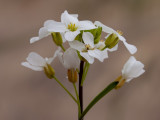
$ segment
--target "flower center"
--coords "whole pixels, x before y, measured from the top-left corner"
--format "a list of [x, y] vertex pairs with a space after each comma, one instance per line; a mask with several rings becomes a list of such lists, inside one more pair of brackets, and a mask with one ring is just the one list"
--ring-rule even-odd
[[117, 30], [117, 33], [122, 36], [123, 34], [123, 32], [119, 30]]
[[89, 50], [94, 50], [96, 48], [92, 48], [89, 44], [86, 44], [84, 50], [81, 52], [87, 52]]
[[79, 28], [75, 26], [77, 25], [71, 23], [69, 24], [68, 25], [68, 29], [73, 32], [74, 31], [75, 31]]

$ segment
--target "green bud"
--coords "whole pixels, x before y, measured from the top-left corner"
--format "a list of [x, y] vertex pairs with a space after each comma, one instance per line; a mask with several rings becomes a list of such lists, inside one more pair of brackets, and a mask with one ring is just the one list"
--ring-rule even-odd
[[49, 79], [52, 79], [54, 77], [55, 73], [54, 69], [50, 66], [52, 65], [47, 64], [47, 65], [48, 66], [44, 67], [44, 71], [46, 75]]
[[67, 72], [68, 76], [68, 80], [73, 83], [76, 83], [77, 82], [78, 74], [76, 70], [74, 69], [68, 69], [68, 74]]
[[106, 44], [105, 48], [109, 48], [110, 49], [117, 45], [117, 44], [119, 41], [119, 39], [117, 35], [113, 33], [111, 34], [107, 37], [105, 41], [105, 46]]
[[63, 41], [62, 38], [61, 34], [58, 32], [53, 32], [51, 33], [52, 37], [52, 38], [54, 42], [57, 46], [62, 46]]

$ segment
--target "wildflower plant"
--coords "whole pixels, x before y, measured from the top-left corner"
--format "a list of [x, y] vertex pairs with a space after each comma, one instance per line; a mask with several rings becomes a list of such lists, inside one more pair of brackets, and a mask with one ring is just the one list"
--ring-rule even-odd
[[[74, 101], [77, 105], [78, 109], [78, 120], [83, 120], [87, 112], [102, 98], [113, 89], [118, 89], [123, 86], [126, 82], [130, 82], [134, 78], [136, 78], [145, 72], [144, 66], [141, 62], [136, 60], [135, 57], [131, 56], [124, 66], [122, 70], [122, 74], [115, 80], [107, 86], [91, 101], [87, 107], [83, 111], [83, 84], [85, 83], [85, 79], [90, 66], [94, 63], [94, 59], [97, 59], [102, 62], [106, 59], [108, 59], [108, 52], [112, 52], [117, 50], [119, 41], [122, 41], [125, 46], [131, 54], [136, 53], [137, 49], [134, 45], [127, 43], [126, 39], [122, 36], [122, 32], [113, 30], [113, 29], [105, 25], [98, 21], [92, 22], [87, 20], [83, 21], [78, 21], [78, 14], [69, 14], [66, 10], [61, 16], [61, 22], [57, 22], [53, 20], [48, 20], [44, 22], [44, 27], [40, 28], [38, 37], [33, 37], [30, 39], [30, 43], [33, 43], [51, 34], [54, 43], [57, 45], [57, 49], [52, 57], [48, 58], [44, 58], [35, 52], [31, 52], [26, 59], [27, 62], [21, 62], [22, 65], [35, 71], [43, 71], [49, 79], [55, 79], [58, 83], [68, 94]], [[63, 65], [66, 70], [67, 79], [72, 83], [76, 94], [76, 97], [72, 95], [56, 76], [56, 72], [51, 65], [56, 56]], [[104, 31], [106, 34], [105, 40], [101, 40], [101, 35]], [[64, 48], [64, 44], [68, 43], [70, 48]], [[76, 85], [78, 82], [78, 90]]]

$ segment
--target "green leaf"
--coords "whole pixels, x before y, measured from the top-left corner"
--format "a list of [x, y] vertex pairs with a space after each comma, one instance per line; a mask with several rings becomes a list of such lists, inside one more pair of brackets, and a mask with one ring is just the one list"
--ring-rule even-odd
[[83, 72], [81, 84], [82, 87], [84, 82], [89, 69], [90, 64], [87, 62], [86, 62], [84, 67]]
[[97, 27], [99, 28], [88, 30], [84, 30], [84, 32], [91, 32], [93, 34], [94, 38], [94, 44], [97, 44], [99, 41], [101, 37], [102, 29], [102, 27]]
[[81, 42], [82, 42], [82, 30], [81, 33], [80, 33], [76, 36], [75, 40], [77, 40]]
[[107, 87], [98, 94], [90, 103], [82, 113], [79, 120], [81, 120], [92, 107], [102, 98], [113, 89], [116, 87], [119, 82], [117, 81], [113, 81], [115, 82], [110, 83]]

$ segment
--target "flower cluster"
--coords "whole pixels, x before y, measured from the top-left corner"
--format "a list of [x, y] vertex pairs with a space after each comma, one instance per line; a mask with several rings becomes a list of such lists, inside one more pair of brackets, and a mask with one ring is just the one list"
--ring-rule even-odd
[[[95, 59], [97, 59], [102, 62], [108, 58], [108, 52], [112, 52], [117, 50], [119, 42], [120, 40], [125, 46], [131, 55], [137, 52], [137, 48], [133, 45], [129, 44], [123, 36], [121, 31], [116, 31], [98, 21], [92, 22], [87, 20], [79, 21], [77, 14], [69, 14], [66, 10], [61, 15], [61, 23], [53, 20], [49, 20], [45, 21], [43, 27], [39, 31], [39, 36], [30, 38], [30, 43], [33, 43], [42, 39], [47, 36], [51, 35], [54, 43], [58, 46], [57, 50], [51, 58], [43, 58], [38, 54], [34, 52], [30, 53], [27, 58], [27, 62], [22, 62], [22, 65], [36, 71], [44, 71], [48, 78], [52, 79], [53, 78], [57, 80], [55, 76], [55, 72], [51, 65], [51, 64], [56, 57], [58, 57], [60, 61], [67, 70], [68, 80], [73, 83], [76, 83], [78, 79], [78, 74], [80, 74], [80, 64], [81, 62], [85, 63], [85, 66], [82, 65], [83, 71], [81, 80], [82, 86], [88, 70], [90, 64], [93, 64]], [[124, 66], [122, 70], [121, 76], [116, 79], [118, 83], [115, 88], [120, 88], [125, 82], [129, 82], [130, 80], [139, 76], [145, 72], [144, 66], [141, 62], [136, 60], [132, 55]], [[101, 38], [102, 31], [106, 34], [106, 38]], [[64, 44], [68, 44], [70, 48], [64, 48]], [[75, 98], [67, 91], [71, 96], [75, 101]], [[60, 82], [60, 84], [64, 89], [64, 87]], [[78, 102], [78, 97], [77, 100]]]
[[[32, 69], [32, 70], [39, 71], [43, 70], [43, 68], [48, 68], [47, 66], [48, 64], [49, 66], [57, 55], [59, 59], [64, 66], [67, 70], [74, 69], [74, 70], [79, 69], [80, 60], [82, 60], [92, 64], [94, 63], [94, 57], [103, 63], [104, 59], [108, 58], [108, 51], [111, 52], [117, 50], [119, 41], [122, 41], [125, 46], [131, 54], [134, 54], [137, 50], [137, 49], [134, 45], [128, 44], [120, 31], [116, 31], [98, 21], [92, 22], [87, 20], [79, 21], [78, 19], [78, 15], [76, 14], [70, 14], [66, 11], [63, 11], [65, 12], [61, 14], [61, 22], [59, 22], [52, 20], [48, 20], [44, 22], [44, 26], [39, 30], [39, 36], [37, 37], [33, 37], [30, 39], [30, 43], [33, 43], [49, 35], [52, 35], [53, 40], [57, 46], [61, 47], [64, 52], [64, 53], [60, 51], [60, 49], [57, 50], [54, 56], [54, 57], [48, 59], [48, 58], [45, 59], [41, 57], [41, 56], [34, 52], [30, 53], [26, 60], [29, 62], [23, 62], [22, 65]], [[66, 42], [66, 41], [68, 42], [70, 47], [69, 47], [66, 51], [62, 44]], [[101, 40], [101, 35], [102, 31], [106, 33], [107, 33], [105, 40]], [[129, 73], [123, 70], [122, 75]], [[126, 78], [129, 75], [125, 75], [125, 80]]]

